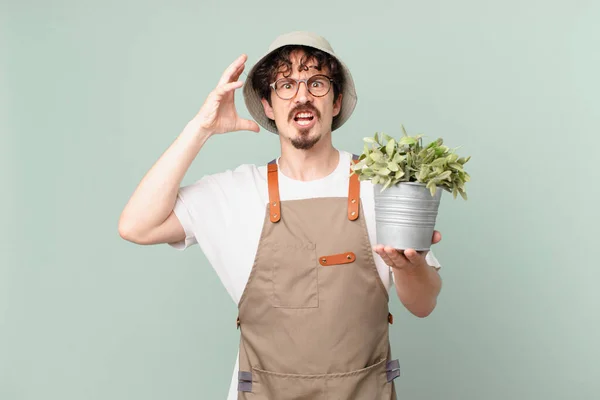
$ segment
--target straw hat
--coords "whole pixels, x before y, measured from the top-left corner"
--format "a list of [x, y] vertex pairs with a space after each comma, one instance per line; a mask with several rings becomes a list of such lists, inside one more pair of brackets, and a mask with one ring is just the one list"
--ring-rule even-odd
[[357, 97], [354, 82], [347, 66], [337, 57], [328, 41], [324, 38], [316, 34], [309, 32], [298, 31], [280, 35], [271, 44], [268, 50], [251, 69], [244, 84], [243, 90], [244, 100], [247, 108], [256, 122], [264, 128], [272, 132], [278, 134], [275, 122], [267, 117], [264, 112], [259, 92], [252, 86], [252, 78], [258, 66], [274, 51], [281, 47], [288, 45], [302, 45], [312, 47], [325, 52], [335, 57], [340, 64], [342, 73], [345, 77], [345, 83], [342, 89], [342, 103], [341, 110], [337, 117], [333, 122], [332, 127], [332, 131], [337, 129], [345, 123], [350, 117], [353, 112], [357, 102]]

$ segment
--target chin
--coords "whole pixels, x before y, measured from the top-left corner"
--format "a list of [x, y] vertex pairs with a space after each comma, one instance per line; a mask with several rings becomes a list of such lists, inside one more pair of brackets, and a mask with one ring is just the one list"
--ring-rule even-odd
[[301, 132], [290, 140], [292, 144], [296, 149], [307, 150], [311, 149], [315, 145], [319, 142], [322, 136], [321, 134], [316, 134], [311, 137], [310, 132]]

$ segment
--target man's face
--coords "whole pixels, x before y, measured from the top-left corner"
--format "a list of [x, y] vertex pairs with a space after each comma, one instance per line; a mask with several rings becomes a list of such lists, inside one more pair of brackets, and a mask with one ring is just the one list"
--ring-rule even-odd
[[[313, 95], [309, 91], [305, 82], [300, 82], [298, 86], [298, 91], [291, 99], [283, 100], [272, 89], [271, 94], [271, 105], [263, 98], [262, 102], [265, 112], [269, 118], [274, 120], [282, 140], [288, 140], [296, 149], [311, 149], [323, 136], [331, 133], [332, 120], [341, 110], [341, 93], [334, 103], [334, 91], [332, 86], [326, 95], [321, 97]], [[291, 74], [287, 71], [279, 72], [274, 81], [284, 78], [307, 79], [316, 75], [325, 75], [329, 77], [329, 72], [327, 66], [320, 70], [316, 69], [317, 65], [316, 60], [307, 60], [303, 69], [299, 71], [300, 62], [303, 55], [303, 51], [297, 51], [290, 54], [292, 65]], [[315, 92], [320, 83], [315, 81], [311, 86]], [[290, 74], [285, 77], [283, 72]]]

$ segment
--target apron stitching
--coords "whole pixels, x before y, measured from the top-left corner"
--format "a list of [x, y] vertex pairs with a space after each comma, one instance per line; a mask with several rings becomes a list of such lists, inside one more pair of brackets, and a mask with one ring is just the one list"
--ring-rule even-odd
[[249, 284], [253, 278], [256, 274], [256, 270], [257, 270], [256, 266], [259, 258], [260, 251], [262, 246], [264, 246], [263, 241], [264, 237], [266, 236], [266, 232], [268, 225], [270, 222], [269, 218], [265, 218], [269, 213], [269, 204], [267, 204], [267, 208], [264, 220], [263, 221], [263, 225], [256, 252], [252, 266], [250, 274], [238, 303], [238, 311], [241, 306], [243, 301], [247, 296]]
[[[368, 236], [368, 232], [364, 218], [359, 218], [362, 227], [363, 237], [363, 250], [366, 250], [367, 255], [371, 270], [375, 272], [375, 277], [379, 287], [381, 288], [385, 296], [387, 301], [389, 302], [389, 294], [384, 285], [379, 274], [374, 258], [370, 240]], [[364, 216], [364, 212], [362, 209], [362, 203], [361, 205], [361, 212]]]

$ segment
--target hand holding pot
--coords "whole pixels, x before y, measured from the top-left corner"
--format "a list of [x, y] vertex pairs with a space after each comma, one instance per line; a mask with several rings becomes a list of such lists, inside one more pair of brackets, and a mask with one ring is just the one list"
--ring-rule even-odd
[[[373, 247], [373, 249], [376, 253], [380, 255], [386, 264], [391, 267], [404, 270], [409, 273], [412, 271], [424, 266], [427, 266], [426, 257], [428, 250], [424, 251], [417, 251], [413, 249], [407, 249], [403, 250], [399, 249], [395, 249], [389, 246], [379, 244]], [[441, 241], [441, 233], [434, 229], [432, 239], [432, 244], [435, 244]]]

